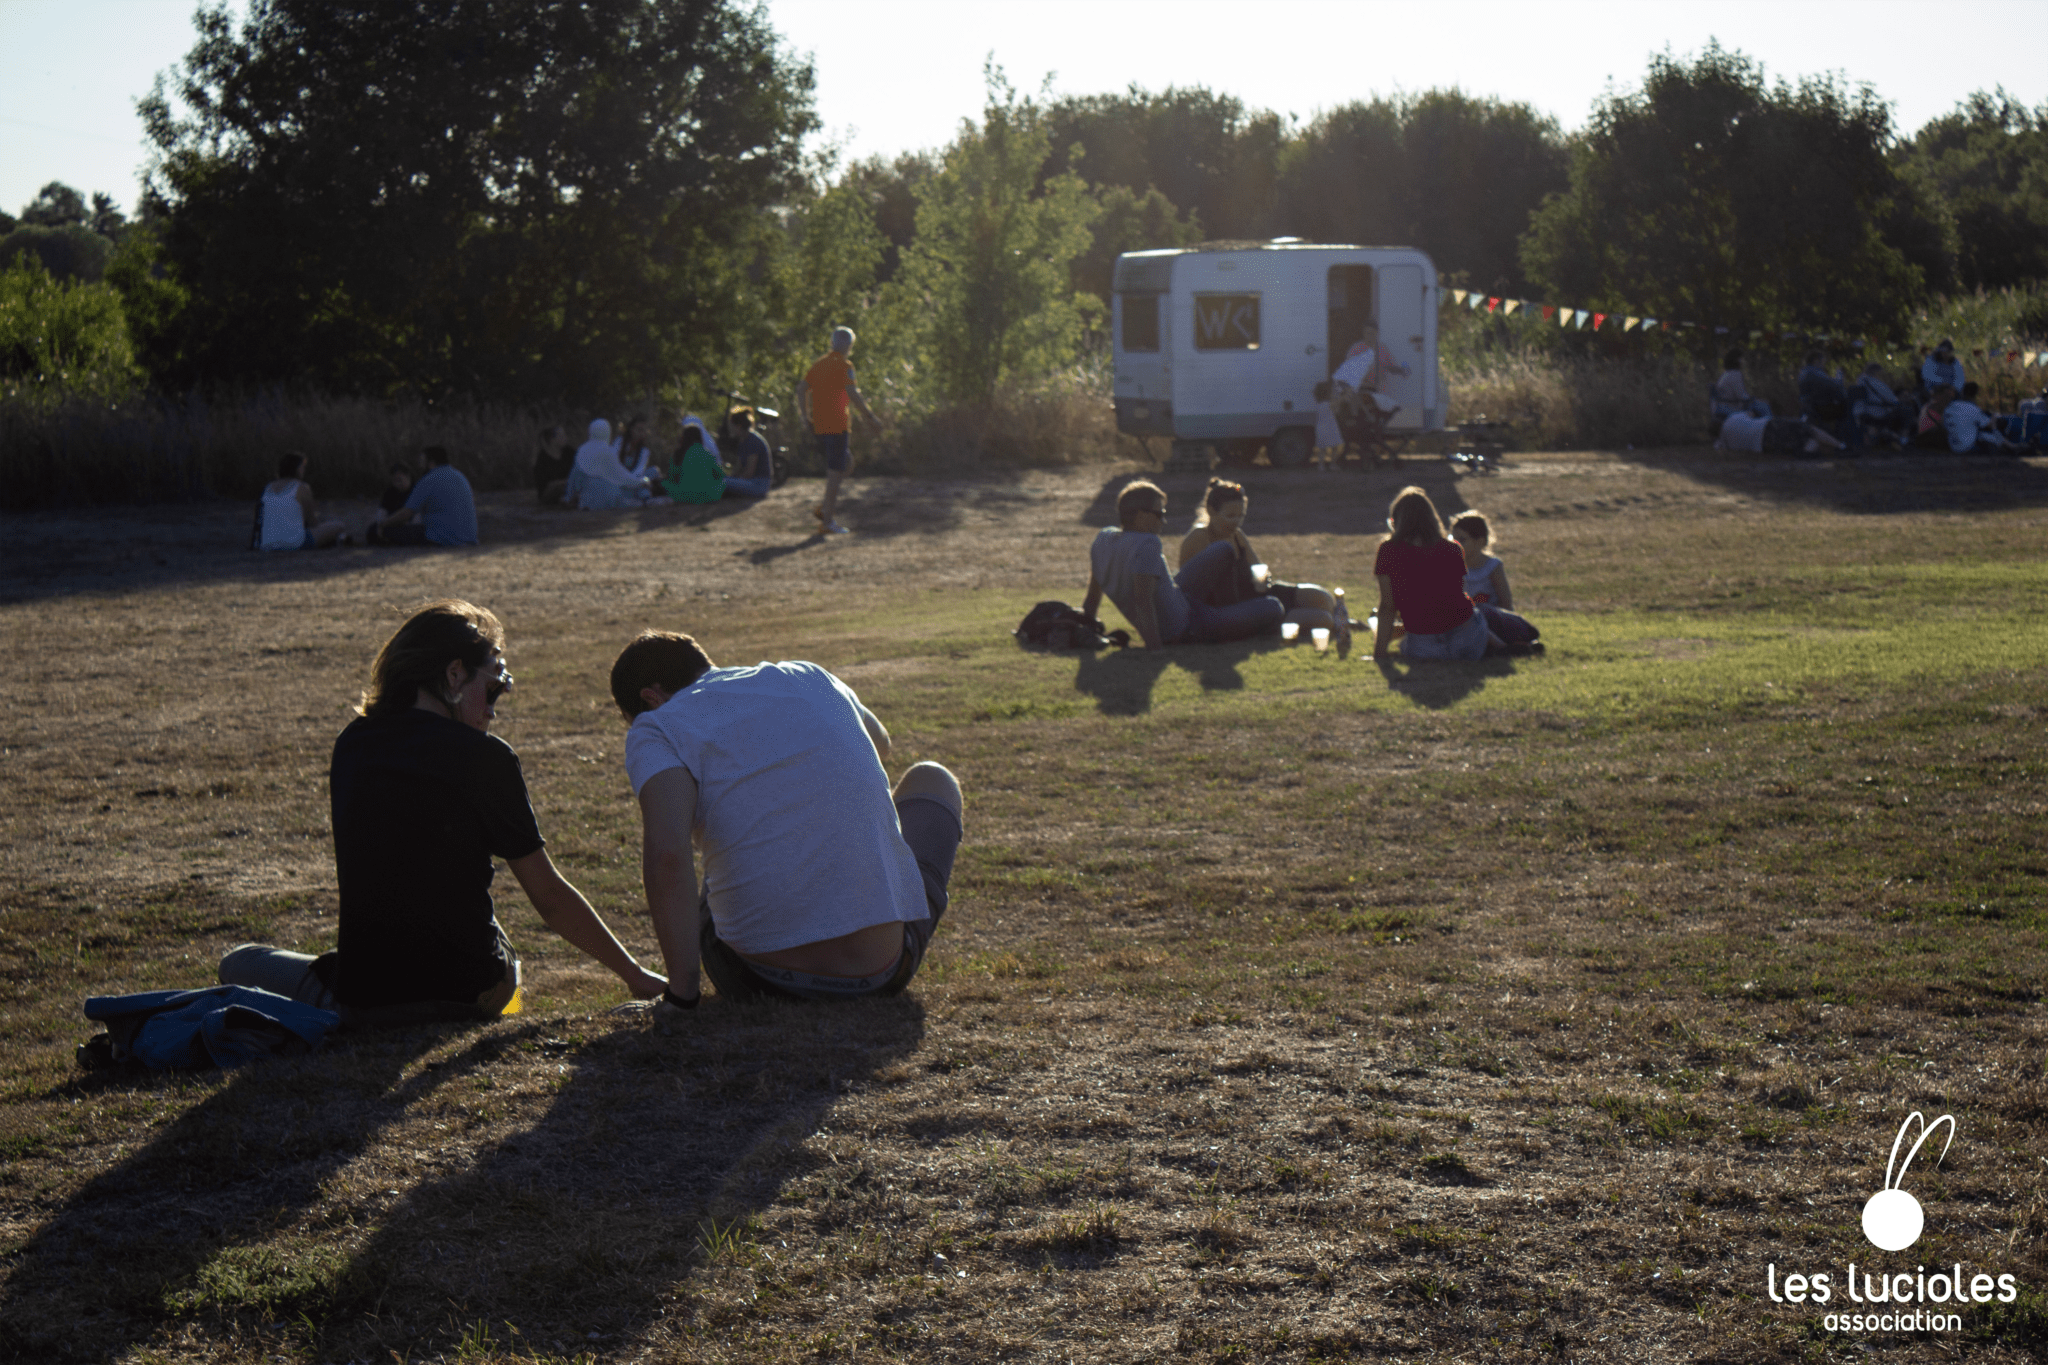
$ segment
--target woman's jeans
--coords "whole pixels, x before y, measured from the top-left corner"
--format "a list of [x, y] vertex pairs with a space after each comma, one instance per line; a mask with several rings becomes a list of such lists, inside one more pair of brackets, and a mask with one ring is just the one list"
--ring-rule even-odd
[[1179, 641], [1213, 643], [1239, 640], [1276, 629], [1287, 612], [1281, 602], [1265, 594], [1223, 607], [1208, 606], [1207, 598], [1226, 582], [1235, 567], [1236, 547], [1228, 540], [1214, 543], [1189, 560], [1175, 577], [1174, 582], [1188, 602], [1189, 624]]

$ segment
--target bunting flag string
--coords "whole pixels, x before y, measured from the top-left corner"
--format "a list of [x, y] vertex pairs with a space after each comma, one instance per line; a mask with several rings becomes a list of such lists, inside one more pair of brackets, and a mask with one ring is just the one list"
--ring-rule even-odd
[[[1610, 318], [1621, 323], [1622, 333], [1709, 329], [1709, 325], [1688, 321], [1604, 313], [1530, 300], [1485, 295], [1478, 291], [1455, 289], [1448, 291], [1453, 303], [1477, 310], [1483, 305], [1488, 313], [1506, 317], [1523, 310], [1535, 310], [1546, 323], [1554, 319], [1560, 328], [1600, 331]], [[1820, 345], [1845, 345], [1861, 353], [1873, 345], [1869, 337], [1846, 337], [1830, 333], [1804, 333], [1794, 330], [1748, 329], [1749, 343], [1808, 342]], [[2048, 351], [1990, 350], [1989, 358], [2029, 368], [2048, 366]], [[1723, 325], [1710, 325], [1713, 336], [1741, 335], [1739, 330]], [[1972, 348], [1971, 356], [1982, 361], [1987, 355], [1987, 348]], [[1918, 348], [1923, 356], [1933, 349], [1922, 342]]]

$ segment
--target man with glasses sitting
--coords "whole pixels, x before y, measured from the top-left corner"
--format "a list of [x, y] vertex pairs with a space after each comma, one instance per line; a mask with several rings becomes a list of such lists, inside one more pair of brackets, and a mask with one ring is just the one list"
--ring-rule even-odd
[[1281, 601], [1265, 594], [1219, 608], [1207, 603], [1234, 568], [1236, 551], [1231, 541], [1219, 541], [1188, 560], [1177, 577], [1168, 573], [1160, 534], [1165, 526], [1167, 503], [1165, 491], [1146, 479], [1128, 485], [1116, 500], [1120, 527], [1103, 529], [1090, 546], [1091, 575], [1081, 614], [1094, 619], [1105, 594], [1143, 638], [1146, 649], [1179, 643], [1212, 643], [1236, 640], [1277, 629], [1286, 612]]

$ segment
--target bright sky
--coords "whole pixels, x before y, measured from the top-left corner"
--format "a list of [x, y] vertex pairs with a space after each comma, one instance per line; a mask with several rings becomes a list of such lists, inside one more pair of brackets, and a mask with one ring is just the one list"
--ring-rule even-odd
[[[1575, 130], [1606, 87], [1637, 84], [1652, 53], [1696, 54], [1712, 37], [1761, 61], [1773, 78], [1839, 71], [1893, 103], [1896, 126], [1909, 134], [1974, 91], [2000, 86], [2030, 107], [2048, 106], [2048, 64], [2039, 57], [2048, 26], [2044, 0], [1974, 0], [1963, 6], [1897, 0], [1210, 0], [767, 0], [770, 21], [796, 51], [814, 55], [825, 134], [850, 158], [943, 146], [983, 105], [982, 63], [991, 53], [1020, 91], [1035, 92], [1050, 74], [1055, 95], [1199, 85], [1305, 121], [1321, 110], [1371, 96], [1449, 87], [1531, 104]], [[192, 47], [195, 0], [0, 0], [0, 207], [14, 214], [53, 178], [133, 206], [146, 155], [133, 102]]]

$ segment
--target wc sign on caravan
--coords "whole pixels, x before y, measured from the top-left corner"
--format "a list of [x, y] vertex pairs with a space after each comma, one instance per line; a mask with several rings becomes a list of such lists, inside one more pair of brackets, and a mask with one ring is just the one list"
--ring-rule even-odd
[[[1901, 1123], [1887, 1164], [1883, 1187], [1867, 1198], [1860, 1222], [1865, 1239], [1882, 1255], [1847, 1264], [1846, 1272], [1826, 1270], [1782, 1274], [1776, 1262], [1767, 1267], [1765, 1291], [1772, 1302], [1827, 1307], [1821, 1324], [1826, 1331], [1865, 1335], [1959, 1331], [1965, 1323], [1959, 1310], [1976, 1305], [2015, 1302], [2021, 1288], [2012, 1274], [1993, 1275], [1959, 1261], [1932, 1266], [1889, 1259], [1895, 1254], [1908, 1251], [1918, 1242], [1927, 1222], [1924, 1209], [1904, 1184], [1913, 1160], [1936, 1130], [1946, 1125], [1948, 1134], [1934, 1163], [1937, 1168], [1956, 1135], [1956, 1119], [1946, 1114], [1930, 1123], [1916, 1110]], [[1915, 1136], [1902, 1161], [1899, 1155], [1910, 1133]]]

